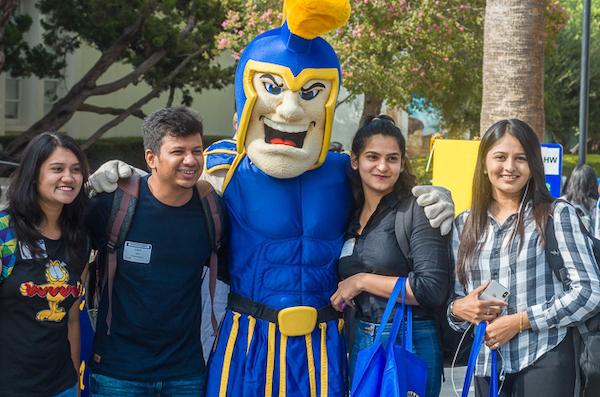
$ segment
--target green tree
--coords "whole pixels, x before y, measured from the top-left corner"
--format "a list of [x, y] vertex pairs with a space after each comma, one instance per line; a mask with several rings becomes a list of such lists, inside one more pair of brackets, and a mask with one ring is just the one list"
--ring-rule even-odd
[[10, 25], [12, 16], [17, 6], [17, 0], [0, 0], [0, 72], [3, 70], [6, 58], [4, 49], [5, 50], [7, 39], [6, 35], [7, 29]]
[[[168, 106], [172, 103], [175, 90], [183, 91], [184, 104], [191, 103], [190, 90], [200, 91], [206, 88], [221, 88], [232, 81], [232, 67], [221, 67], [214, 59], [219, 54], [215, 47], [215, 37], [219, 32], [224, 13], [220, 0], [39, 0], [36, 4], [43, 16], [42, 23], [45, 33], [43, 39], [44, 48], [58, 59], [65, 53], [65, 43], [69, 44], [66, 50], [71, 51], [85, 43], [101, 52], [99, 58], [77, 83], [73, 85], [65, 95], [57, 101], [49, 112], [7, 146], [8, 156], [16, 156], [32, 137], [46, 130], [58, 130], [78, 111], [83, 111], [114, 115], [113, 119], [94, 132], [83, 146], [88, 147], [104, 133], [130, 116], [143, 117], [142, 106], [166, 90], [170, 92]], [[125, 109], [93, 106], [88, 100], [96, 96], [111, 94], [143, 81], [151, 87], [149, 91]], [[99, 84], [99, 80], [111, 66], [116, 63], [132, 65], [132, 70], [110, 82]], [[26, 70], [21, 74], [32, 73], [37, 64]]]
[[[470, 131], [478, 133], [481, 107], [482, 85], [484, 0], [427, 0], [413, 1], [362, 0], [351, 2], [353, 8], [349, 22], [326, 37], [335, 48], [341, 60], [343, 73], [343, 85], [350, 93], [349, 98], [341, 98], [341, 103], [362, 94], [366, 95], [362, 116], [379, 113], [383, 101], [393, 105], [406, 106], [414, 96], [426, 98], [425, 106], [432, 106], [440, 111], [444, 128], [458, 132]], [[218, 43], [219, 48], [230, 50], [235, 59], [239, 57], [239, 53], [256, 34], [276, 26], [281, 20], [281, 2], [273, 0], [229, 0], [227, 4], [229, 9]], [[546, 24], [541, 31], [550, 47], [560, 27], [561, 9], [558, 0], [542, 0]]]
[[66, 54], [74, 49], [70, 40], [63, 40], [56, 47], [56, 52], [46, 47], [43, 43], [31, 44], [26, 40], [25, 35], [32, 25], [32, 18], [28, 15], [16, 12], [20, 0], [0, 0], [0, 72], [5, 71], [16, 77], [27, 77], [34, 75], [41, 78], [46, 77], [58, 78], [66, 64], [65, 59]]
[[[483, 0], [476, 0], [468, 2], [455, 0], [390, 1], [384, 0], [364, 0], [351, 3], [353, 7], [349, 23], [326, 36], [338, 53], [342, 65], [344, 86], [351, 95], [341, 101], [350, 100], [361, 94], [365, 95], [363, 116], [379, 113], [383, 100], [389, 104], [405, 106], [414, 95], [428, 99], [428, 104], [440, 109], [447, 127], [468, 128], [476, 125], [478, 121], [478, 101], [471, 99], [480, 91]], [[277, 25], [280, 20], [281, 2], [269, 0], [233, 0], [228, 3], [230, 10], [223, 24], [224, 32], [220, 35], [219, 48], [231, 50], [234, 57], [239, 57], [239, 53], [256, 34]]]
[[[547, 59], [545, 67], [545, 90], [546, 130], [560, 143], [567, 149], [578, 133], [581, 48], [582, 14], [582, 2], [575, 0], [561, 0], [569, 14], [570, 18], [557, 38], [557, 44], [554, 53]], [[596, 141], [600, 140], [600, 6], [599, 2], [593, 2], [592, 13], [590, 47], [589, 138]]]

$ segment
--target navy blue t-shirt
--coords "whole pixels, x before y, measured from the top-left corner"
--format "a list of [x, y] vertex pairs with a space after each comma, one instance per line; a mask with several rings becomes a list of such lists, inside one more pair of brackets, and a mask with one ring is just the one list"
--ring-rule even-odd
[[[92, 372], [121, 379], [137, 381], [159, 381], [190, 378], [200, 376], [206, 370], [201, 347], [201, 283], [204, 266], [208, 264], [211, 251], [206, 223], [200, 199], [195, 188], [192, 197], [184, 206], [173, 207], [160, 203], [148, 189], [148, 176], [141, 179], [139, 198], [133, 219], [124, 243], [117, 250], [117, 272], [114, 281], [112, 303], [112, 321], [110, 335], [107, 335], [106, 319], [108, 304], [106, 287], [100, 302], [92, 363]], [[100, 263], [104, 263], [104, 249], [107, 239], [107, 223], [114, 194], [100, 194], [94, 198], [91, 208], [86, 219], [95, 247], [100, 248]]]

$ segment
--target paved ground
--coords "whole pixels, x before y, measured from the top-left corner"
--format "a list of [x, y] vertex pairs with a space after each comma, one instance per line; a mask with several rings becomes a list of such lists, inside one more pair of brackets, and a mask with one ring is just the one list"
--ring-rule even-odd
[[[452, 383], [450, 376], [450, 370], [449, 368], [445, 370], [446, 381], [442, 385], [442, 389], [440, 397], [457, 397], [453, 390]], [[454, 377], [459, 397], [462, 390], [462, 385], [464, 381], [466, 367], [456, 367], [454, 370]], [[472, 386], [469, 395], [470, 397], [475, 395]]]

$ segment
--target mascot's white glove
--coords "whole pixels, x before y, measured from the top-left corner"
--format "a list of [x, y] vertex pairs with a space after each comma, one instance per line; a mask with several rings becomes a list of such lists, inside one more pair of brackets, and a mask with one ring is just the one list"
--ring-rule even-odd
[[126, 163], [119, 160], [110, 160], [99, 167], [89, 178], [89, 185], [91, 186], [95, 193], [105, 192], [110, 193], [117, 189], [117, 183], [119, 179], [131, 177], [135, 169]]
[[435, 186], [426, 185], [422, 186], [415, 186], [412, 190], [413, 195], [417, 198], [417, 204], [424, 207], [424, 212], [433, 228], [439, 227], [442, 235], [446, 235], [451, 231], [454, 218], [454, 205], [450, 191], [444, 188]]

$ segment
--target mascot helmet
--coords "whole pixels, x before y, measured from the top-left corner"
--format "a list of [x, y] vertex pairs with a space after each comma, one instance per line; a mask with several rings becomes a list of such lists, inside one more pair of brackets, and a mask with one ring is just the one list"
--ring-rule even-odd
[[341, 70], [339, 60], [333, 48], [319, 36], [344, 24], [349, 17], [350, 7], [348, 0], [285, 0], [284, 5], [284, 22], [282, 26], [262, 33], [249, 43], [243, 52], [237, 67], [235, 78], [236, 107], [239, 118], [237, 134], [237, 150], [240, 154], [246, 150], [248, 128], [257, 97], [256, 87], [252, 84], [255, 74], [276, 75], [281, 77], [286, 88], [294, 92], [303, 90], [306, 83], [312, 80], [322, 80], [330, 82], [330, 89], [324, 102], [325, 112], [322, 137], [318, 158], [312, 167], [318, 167], [324, 160], [327, 153], [333, 121], [333, 114], [341, 80]]

